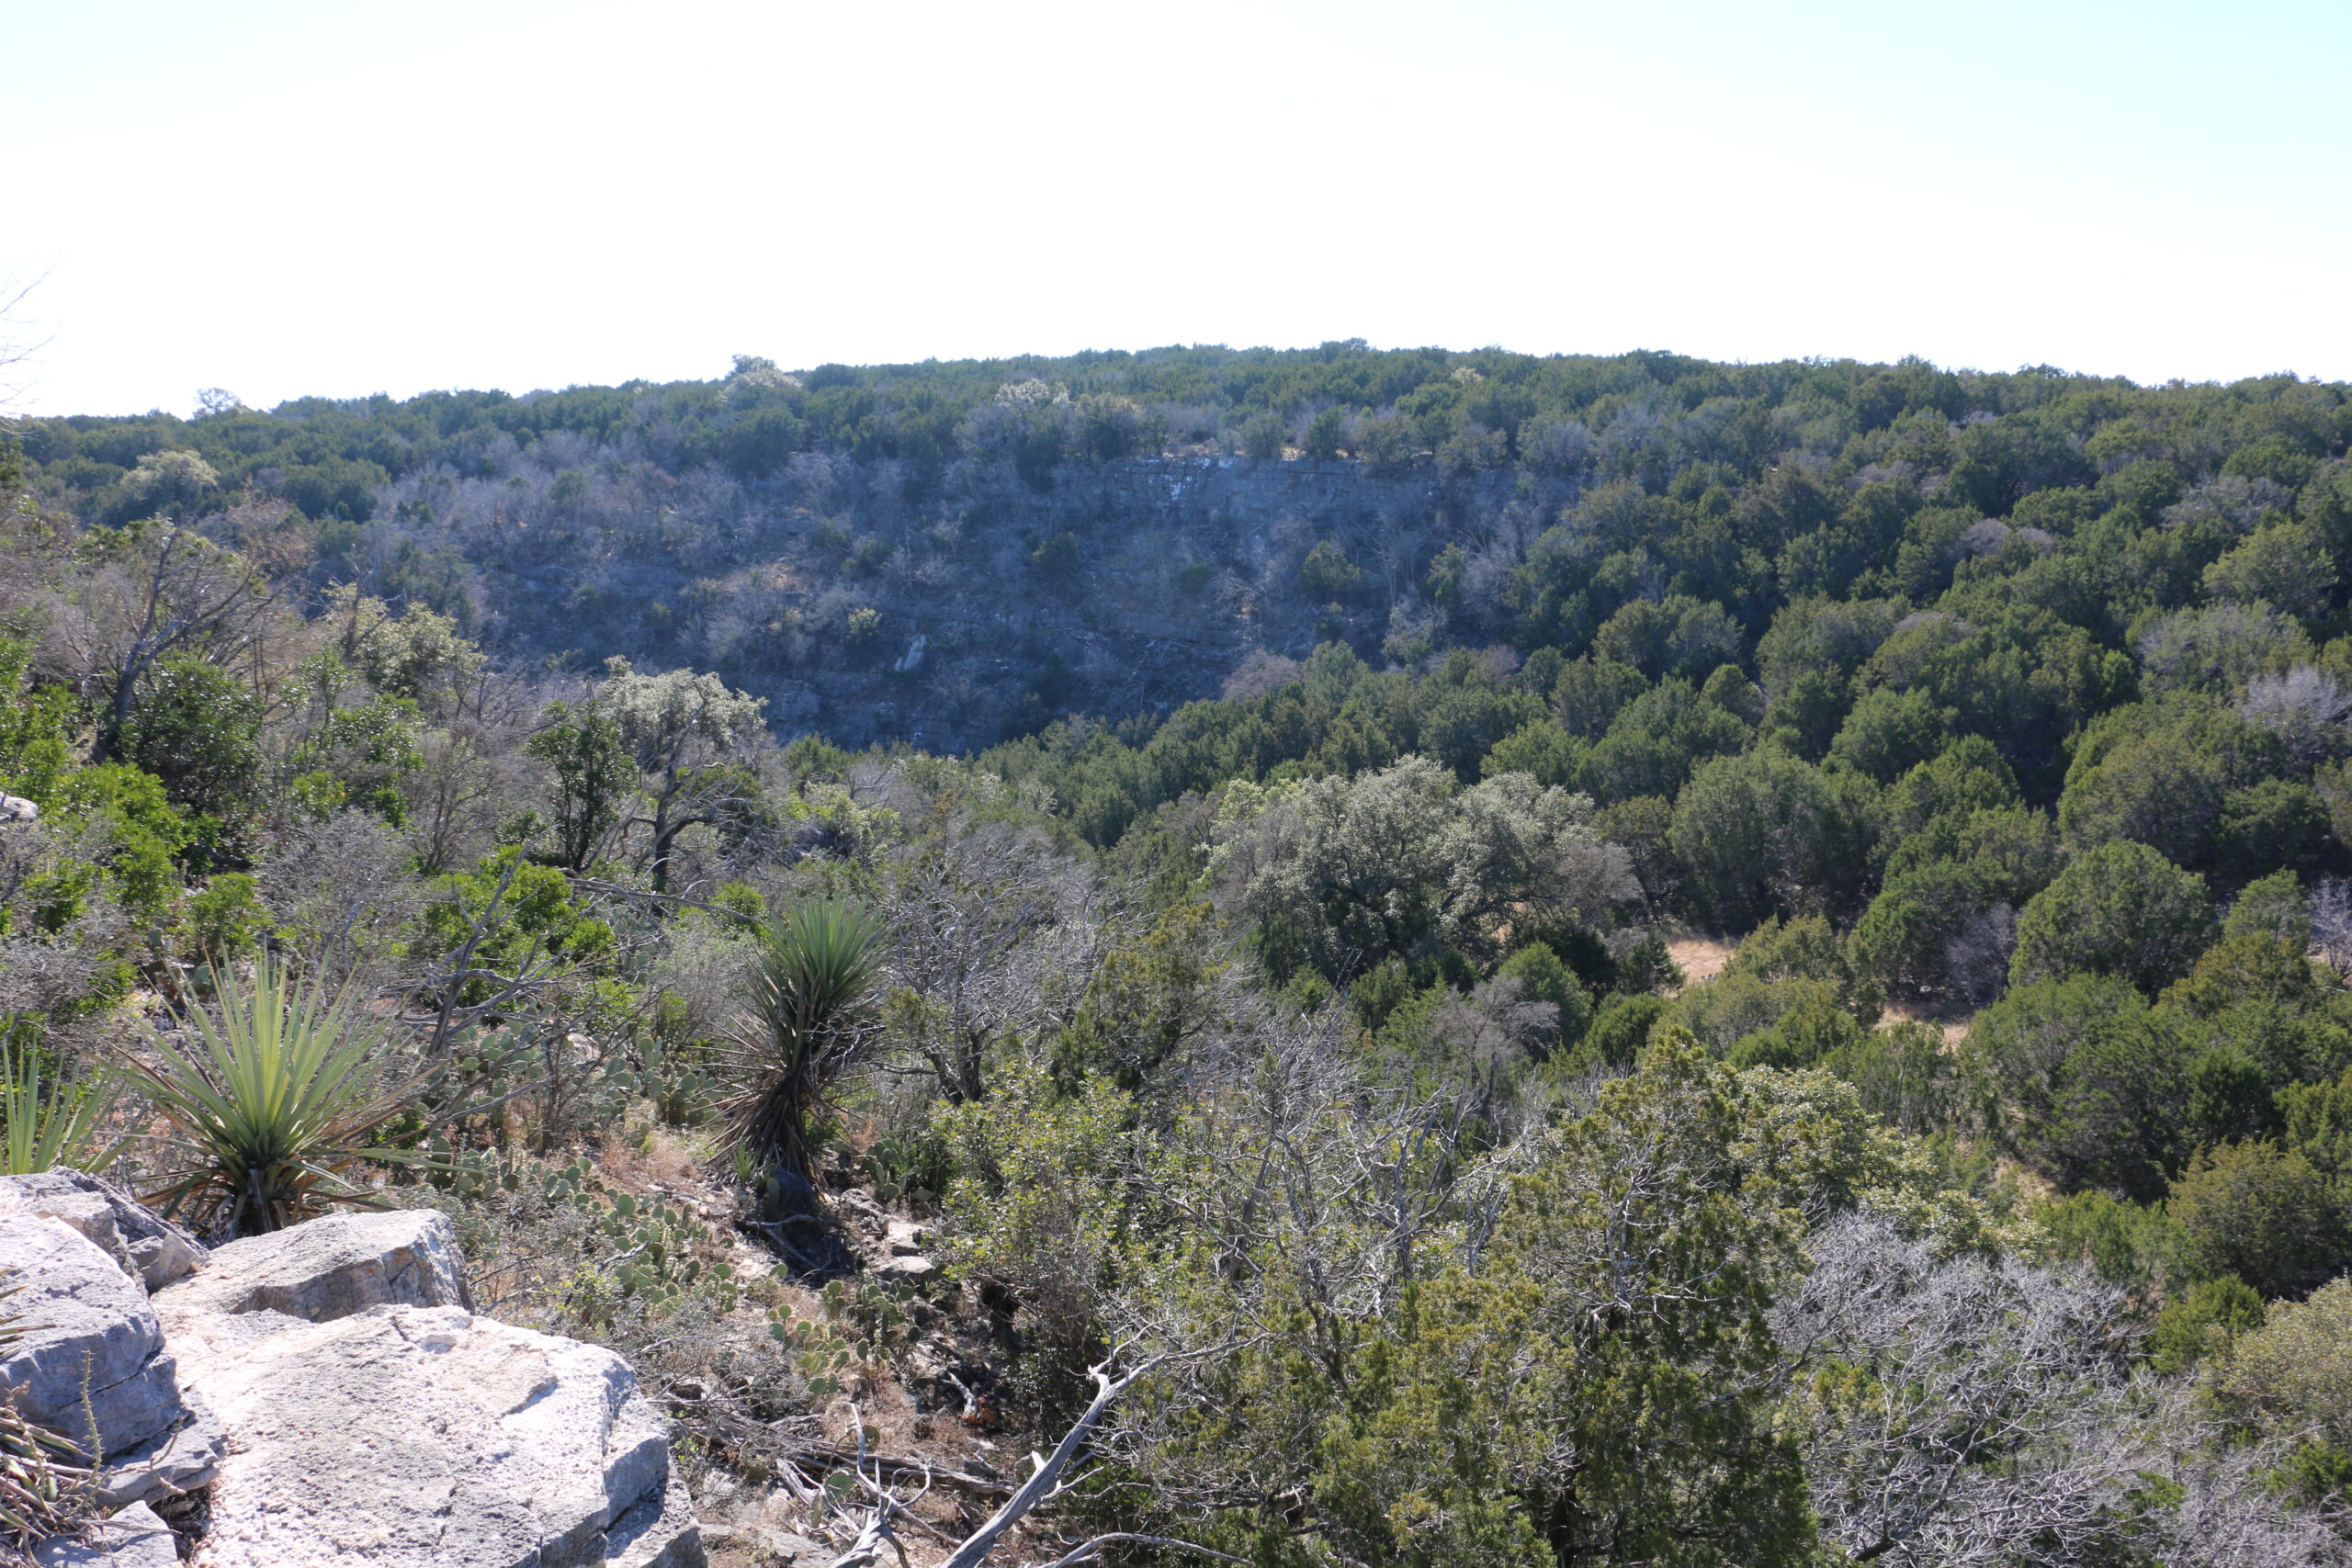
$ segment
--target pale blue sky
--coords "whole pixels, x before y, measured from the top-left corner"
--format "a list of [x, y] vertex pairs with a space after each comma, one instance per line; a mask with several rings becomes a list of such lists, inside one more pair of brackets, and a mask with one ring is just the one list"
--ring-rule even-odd
[[741, 351], [797, 366], [1201, 342], [1305, 344], [1333, 337], [1548, 352], [1664, 348], [1723, 358], [1905, 355], [1998, 369], [2036, 362], [2154, 380], [2294, 371], [2352, 379], [2352, 5], [1428, 4], [605, 4], [589, 0], [209, 5], [0, 1], [9, 80], [0, 107], [16, 198], [0, 221], [0, 276], [44, 275], [16, 333], [48, 342], [17, 378], [20, 412], [187, 411], [206, 385], [265, 404], [288, 396], [710, 376]]

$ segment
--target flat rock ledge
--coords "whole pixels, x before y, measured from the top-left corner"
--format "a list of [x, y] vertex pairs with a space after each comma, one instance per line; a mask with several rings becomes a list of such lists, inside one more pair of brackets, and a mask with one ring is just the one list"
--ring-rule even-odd
[[425, 1210], [341, 1214], [207, 1251], [119, 1193], [74, 1172], [0, 1180], [0, 1286], [28, 1286], [8, 1306], [43, 1326], [0, 1365], [0, 1383], [31, 1413], [79, 1405], [87, 1377], [111, 1517], [83, 1540], [43, 1547], [43, 1568], [161, 1568], [177, 1557], [147, 1503], [209, 1484], [209, 1519], [193, 1568], [706, 1568], [700, 1529], [670, 1472], [667, 1427], [621, 1357], [597, 1347], [501, 1324], [469, 1310], [458, 1247], [446, 1215]]

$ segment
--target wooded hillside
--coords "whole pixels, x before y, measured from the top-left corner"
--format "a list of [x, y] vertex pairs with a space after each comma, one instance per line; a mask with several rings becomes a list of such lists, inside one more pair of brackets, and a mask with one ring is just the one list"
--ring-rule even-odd
[[[1260, 1564], [2344, 1563], [2352, 1457], [2352, 388], [2294, 379], [2150, 387], [2046, 371], [1376, 351], [1339, 343], [1304, 353], [1208, 349], [793, 372], [749, 358], [715, 382], [370, 400], [26, 423], [0, 477], [0, 990], [12, 1160], [103, 1163], [221, 1234], [375, 1195], [451, 1212], [485, 1312], [614, 1344], [669, 1394], [705, 1523], [789, 1513], [796, 1529], [962, 1539], [1115, 1373], [1152, 1360], [1001, 1560], [1188, 1562], [1202, 1549]], [[299, 1174], [256, 1184], [196, 1082], [208, 1029], [296, 1013], [308, 987], [338, 1080]], [[909, 1467], [849, 1483], [863, 1430]], [[961, 1476], [899, 1518], [924, 1461]], [[1697, 943], [1728, 958], [1700, 982], [1675, 965]]]

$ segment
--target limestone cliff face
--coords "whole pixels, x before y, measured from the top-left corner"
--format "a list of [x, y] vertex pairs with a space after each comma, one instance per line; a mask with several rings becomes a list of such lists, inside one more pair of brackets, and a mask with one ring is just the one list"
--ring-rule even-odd
[[[1069, 711], [1114, 719], [1212, 695], [1258, 649], [1296, 656], [1337, 637], [1377, 661], [1391, 633], [1434, 614], [1421, 590], [1433, 557], [1449, 545], [1505, 560], [1555, 518], [1574, 490], [1507, 472], [1446, 471], [1429, 460], [1383, 470], [1351, 460], [1261, 461], [1231, 457], [1162, 457], [1060, 468], [1040, 488], [1002, 465], [967, 460], [926, 479], [899, 464], [804, 456], [776, 480], [745, 485], [703, 470], [683, 476], [587, 447], [518, 457], [503, 478], [427, 476], [393, 486], [379, 509], [423, 547], [467, 562], [492, 642], [532, 662], [625, 652], [643, 665], [696, 664], [766, 698], [781, 737], [815, 729], [848, 745], [899, 738], [933, 750], [974, 750]], [[1301, 565], [1327, 541], [1359, 575], [1339, 586]], [[1442, 638], [1482, 636], [1475, 612], [1439, 630]], [[560, 463], [594, 481], [552, 486]]]

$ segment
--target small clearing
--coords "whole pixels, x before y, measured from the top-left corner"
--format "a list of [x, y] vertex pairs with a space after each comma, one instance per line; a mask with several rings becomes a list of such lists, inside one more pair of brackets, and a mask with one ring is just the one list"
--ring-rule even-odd
[[1736, 945], [1692, 933], [1684, 933], [1669, 938], [1667, 945], [1669, 955], [1684, 975], [1686, 984], [1696, 984], [1710, 980], [1721, 974], [1736, 953]]

